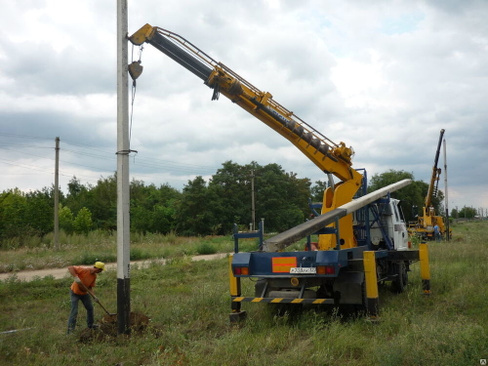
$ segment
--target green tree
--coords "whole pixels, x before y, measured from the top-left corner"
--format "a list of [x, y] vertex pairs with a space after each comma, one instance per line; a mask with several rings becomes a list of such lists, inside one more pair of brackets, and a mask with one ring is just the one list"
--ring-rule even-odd
[[308, 200], [310, 196], [310, 180], [306, 178], [302, 179], [298, 178], [295, 173], [287, 173], [277, 164], [270, 164], [257, 171], [256, 190], [256, 209], [259, 216], [265, 218], [267, 230], [272, 231], [282, 231], [299, 224], [303, 222], [310, 212], [308, 205]]
[[251, 222], [252, 214], [252, 181], [257, 175], [260, 167], [256, 162], [243, 166], [231, 161], [226, 161], [222, 166], [212, 177], [209, 184], [209, 194], [215, 198], [211, 208], [214, 216], [219, 218], [219, 224], [221, 228], [221, 233], [226, 233], [231, 231], [234, 223], [247, 224]]
[[166, 234], [176, 229], [176, 222], [175, 217], [176, 211], [174, 206], [172, 203], [168, 203], [168, 205], [160, 205], [158, 204], [154, 206], [152, 214], [152, 220], [151, 231], [154, 232]]
[[26, 194], [26, 203], [25, 218], [24, 216], [25, 223], [41, 236], [53, 231], [54, 203], [54, 189], [43, 188], [41, 191], [37, 190]]
[[72, 234], [74, 231], [74, 217], [72, 212], [70, 208], [65, 206], [60, 205], [59, 211], [58, 213], [59, 221], [59, 225], [60, 229], [64, 230], [67, 234]]
[[75, 232], [79, 234], [83, 234], [87, 235], [93, 227], [92, 216], [92, 215], [89, 209], [85, 207], [83, 207], [78, 213], [75, 218], [73, 223], [74, 229]]
[[76, 213], [83, 207], [87, 207], [89, 191], [90, 191], [92, 187], [82, 185], [79, 179], [74, 176], [68, 183], [68, 191], [65, 201], [64, 199], [64, 204], [69, 207], [72, 211]]
[[459, 211], [457, 207], [453, 209], [452, 209], [450, 213], [450, 217], [453, 218], [458, 218], [459, 216]]
[[176, 220], [175, 216], [177, 204], [181, 196], [181, 193], [168, 185], [162, 185], [158, 188], [154, 185], [145, 186], [143, 182], [134, 180], [131, 184], [131, 231], [145, 233], [147, 232], [168, 233], [175, 229], [176, 225]]
[[152, 205], [153, 213], [153, 217], [151, 231], [166, 234], [176, 229], [176, 213], [182, 194], [177, 190], [171, 187], [167, 184], [163, 184], [157, 189], [153, 190], [149, 198], [149, 201]]
[[27, 203], [25, 195], [17, 188], [2, 192], [0, 196], [0, 239], [5, 239], [17, 237], [21, 238], [32, 234], [31, 230], [26, 224], [24, 219]]
[[413, 221], [419, 213], [418, 208], [422, 209], [426, 192], [427, 192], [425, 188], [426, 183], [419, 181], [415, 181], [412, 173], [402, 171], [390, 170], [380, 174], [373, 175], [368, 186], [368, 192], [372, 192], [378, 189], [399, 181], [405, 179], [411, 179], [412, 183], [405, 187], [392, 193], [392, 197], [401, 200], [400, 205], [407, 221]]
[[471, 207], [463, 206], [464, 207], [460, 210], [459, 211], [459, 217], [462, 218], [473, 219], [477, 215], [477, 211], [475, 208]]
[[87, 207], [92, 213], [95, 220], [94, 224], [98, 228], [106, 230], [116, 230], [117, 224], [116, 225], [117, 205], [117, 178], [115, 174], [106, 178], [102, 177], [98, 180], [96, 186], [91, 188], [85, 198], [84, 207]]
[[323, 200], [323, 195], [325, 191], [329, 184], [325, 181], [320, 181], [320, 180], [315, 182], [315, 183], [311, 188], [311, 200], [314, 202], [320, 202], [320, 204]]
[[209, 193], [206, 181], [201, 176], [197, 176], [194, 180], [188, 182], [188, 183], [184, 188], [178, 212], [178, 231], [185, 235], [204, 235], [211, 234], [213, 228], [219, 223], [214, 216], [211, 207], [213, 197]]

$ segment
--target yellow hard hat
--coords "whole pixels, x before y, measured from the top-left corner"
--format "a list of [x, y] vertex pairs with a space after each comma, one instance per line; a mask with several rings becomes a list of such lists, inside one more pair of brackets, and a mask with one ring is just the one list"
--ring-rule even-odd
[[103, 262], [97, 261], [96, 263], [95, 261], [94, 267], [103, 270], [101, 271], [105, 270], [105, 264]]

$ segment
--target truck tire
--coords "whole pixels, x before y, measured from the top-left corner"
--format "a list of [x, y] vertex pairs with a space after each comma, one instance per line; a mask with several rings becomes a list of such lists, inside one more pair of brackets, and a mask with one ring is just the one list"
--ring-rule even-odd
[[400, 262], [393, 263], [394, 273], [396, 276], [391, 285], [392, 291], [396, 293], [403, 293], [408, 283], [408, 276], [407, 267], [404, 261], [400, 261]]

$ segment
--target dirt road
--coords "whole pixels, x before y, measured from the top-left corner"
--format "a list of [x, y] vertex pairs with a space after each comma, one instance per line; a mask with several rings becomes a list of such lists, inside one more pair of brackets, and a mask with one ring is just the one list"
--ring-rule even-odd
[[[68, 268], [50, 268], [52, 269], [33, 270], [4, 273], [0, 273], [0, 282], [13, 276], [22, 281], [30, 281], [36, 278], [43, 278], [47, 276], [52, 276], [57, 280], [69, 275], [67, 269]], [[144, 268], [155, 262], [164, 265], [166, 261], [163, 258], [158, 260], [153, 260], [135, 261], [131, 262], [131, 270]], [[226, 257], [228, 253], [216, 253], [218, 254], [202, 255], [192, 257], [192, 261], [220, 259]], [[106, 263], [106, 270], [111, 271], [116, 271], [117, 263]]]

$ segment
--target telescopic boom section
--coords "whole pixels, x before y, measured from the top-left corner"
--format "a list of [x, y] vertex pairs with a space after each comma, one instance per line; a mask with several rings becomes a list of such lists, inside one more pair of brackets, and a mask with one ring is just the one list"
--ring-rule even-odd
[[147, 42], [171, 58], [203, 80], [205, 84], [214, 89], [213, 99], [217, 99], [219, 93], [221, 93], [289, 140], [295, 145], [322, 170], [334, 174], [342, 181], [354, 179], [360, 181], [361, 175], [351, 168], [352, 148], [346, 147], [345, 143], [336, 144], [272, 99], [272, 95], [266, 92], [262, 92], [223, 64], [216, 61], [182, 37], [167, 30], [147, 24], [131, 36], [130, 41], [137, 46]]
[[436, 190], [437, 185], [440, 177], [441, 169], [437, 167], [440, 153], [440, 149], [442, 141], [443, 136], [446, 130], [441, 129], [435, 156], [434, 163], [432, 170], [432, 174], [427, 194], [425, 198], [425, 204], [424, 206], [427, 212], [429, 212], [429, 208], [432, 204], [432, 199]]
[[[203, 80], [205, 84], [214, 90], [212, 100], [218, 99], [221, 93], [290, 141], [325, 173], [330, 173], [337, 177], [340, 181], [335, 187], [324, 194], [323, 214], [352, 200], [354, 195], [361, 185], [362, 175], [352, 168], [353, 149], [342, 142], [336, 144], [278, 103], [274, 101], [271, 94], [267, 92], [262, 92], [229, 68], [221, 63], [216, 61], [184, 38], [174, 33], [164, 29], [146, 24], [129, 38], [133, 44], [140, 45], [147, 42], [165, 54]], [[351, 228], [348, 241], [352, 243], [352, 223], [347, 223]]]

